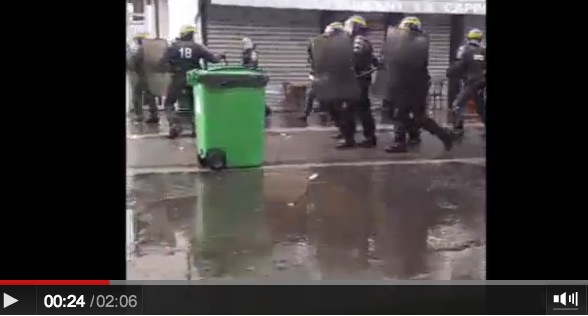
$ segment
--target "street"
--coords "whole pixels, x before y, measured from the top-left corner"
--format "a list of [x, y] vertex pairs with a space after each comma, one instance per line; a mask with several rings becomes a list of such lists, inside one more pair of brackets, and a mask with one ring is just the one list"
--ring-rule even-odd
[[480, 129], [471, 126], [466, 129], [466, 137], [449, 152], [445, 152], [440, 141], [425, 132], [421, 146], [406, 154], [388, 154], [382, 149], [391, 142], [391, 124], [378, 119], [378, 148], [341, 151], [333, 149], [335, 130], [314, 117], [308, 127], [285, 114], [278, 114], [268, 122], [264, 168], [208, 172], [198, 167], [195, 140], [188, 137], [168, 141], [163, 135], [167, 128], [162, 120], [160, 129], [138, 124], [129, 124], [127, 139], [127, 200], [129, 212], [128, 280], [264, 279], [269, 280], [383, 280], [430, 279], [434, 280], [485, 279], [486, 265], [485, 148]]

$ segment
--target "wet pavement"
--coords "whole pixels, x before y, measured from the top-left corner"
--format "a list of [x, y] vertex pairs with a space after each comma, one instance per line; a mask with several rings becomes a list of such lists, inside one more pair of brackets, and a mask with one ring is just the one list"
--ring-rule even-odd
[[[273, 114], [267, 123], [264, 165], [303, 164], [369, 161], [419, 159], [441, 159], [485, 157], [482, 134], [479, 126], [469, 126], [465, 137], [455, 147], [450, 153], [445, 153], [441, 141], [424, 131], [423, 136], [423, 143], [406, 154], [388, 154], [383, 149], [393, 141], [393, 125], [385, 120], [379, 120], [377, 135], [379, 144], [377, 149], [363, 149], [340, 151], [333, 149], [337, 141], [331, 138], [337, 131], [336, 127], [330, 125], [327, 119], [321, 119], [320, 114], [313, 115], [307, 124], [298, 119], [296, 114]], [[127, 166], [137, 172], [148, 172], [153, 169], [162, 168], [195, 167], [199, 166], [197, 157], [196, 140], [189, 136], [189, 125], [186, 125], [185, 135], [175, 140], [166, 139], [168, 128], [166, 121], [162, 120], [159, 125], [134, 123], [129, 122], [127, 134]], [[447, 116], [443, 111], [437, 114], [438, 121]], [[358, 141], [363, 139], [360, 127], [356, 137]]]
[[[359, 149], [339, 151], [334, 148], [337, 141], [331, 138], [335, 132], [321, 131], [297, 131], [266, 134], [265, 165], [302, 164], [357, 162], [367, 162], [393, 160], [473, 158], [484, 157], [484, 152], [480, 131], [473, 129], [468, 129], [468, 135], [450, 152], [445, 152], [443, 145], [438, 139], [427, 133], [423, 133], [423, 143], [408, 153], [402, 154], [391, 154], [384, 151], [385, 147], [392, 143], [393, 135], [388, 131], [378, 132], [379, 148], [367, 149], [357, 148]], [[184, 138], [173, 140], [159, 138], [127, 139], [127, 166], [135, 172], [148, 172], [153, 169], [164, 168], [198, 167], [196, 140], [192, 138]], [[359, 132], [355, 138], [360, 141], [363, 136]]]
[[[311, 130], [336, 130], [325, 113], [312, 113], [307, 121], [299, 120], [301, 113], [273, 113], [266, 121], [266, 127], [268, 131], [273, 131], [278, 132], [282, 130], [300, 129]], [[167, 122], [164, 118], [164, 114], [160, 114], [161, 119], [160, 124], [156, 125], [150, 124], [129, 123], [127, 131], [128, 135], [133, 135], [141, 137], [164, 137], [169, 129]], [[391, 130], [392, 126], [391, 121], [386, 113], [381, 110], [374, 110], [373, 114], [379, 130]], [[443, 109], [429, 111], [431, 116], [440, 124], [447, 125], [447, 110]], [[468, 125], [479, 125], [479, 120], [474, 116], [470, 116], [468, 120], [466, 121]], [[186, 129], [184, 136], [189, 137], [189, 127], [188, 118], [185, 114], [183, 124]]]
[[308, 280], [457, 279], [485, 279], [485, 166], [478, 164], [465, 163], [423, 164], [406, 165], [358, 166], [270, 170], [257, 169], [204, 173], [148, 174], [129, 176], [129, 206], [133, 220], [132, 235], [133, 245], [129, 260], [128, 279], [171, 280], [225, 279]]
[[186, 137], [171, 141], [161, 136], [168, 129], [163, 123], [160, 129], [139, 124], [129, 125], [127, 139], [129, 242], [128, 279], [165, 280], [231, 279], [297, 280], [485, 279], [485, 162], [484, 143], [478, 128], [469, 127], [465, 138], [446, 154], [439, 140], [423, 132], [423, 143], [408, 154], [388, 154], [382, 149], [392, 141], [390, 124], [380, 121], [378, 148], [337, 151], [332, 148], [336, 141], [330, 138], [336, 130], [317, 118], [307, 128], [292, 115], [279, 114], [270, 120], [266, 136], [265, 168], [207, 173], [197, 167], [195, 140]]

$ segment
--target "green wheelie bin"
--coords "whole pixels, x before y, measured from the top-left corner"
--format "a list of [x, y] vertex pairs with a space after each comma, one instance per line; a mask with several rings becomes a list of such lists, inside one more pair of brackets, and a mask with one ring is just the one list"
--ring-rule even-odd
[[188, 73], [187, 81], [193, 87], [194, 95], [195, 122], [196, 126], [198, 159], [202, 167], [217, 170], [227, 168], [254, 167], [261, 166], [264, 159], [265, 140], [264, 136], [265, 100], [265, 87], [269, 80], [268, 76], [261, 72], [242, 67], [228, 66], [221, 66], [203, 70], [193, 70]]

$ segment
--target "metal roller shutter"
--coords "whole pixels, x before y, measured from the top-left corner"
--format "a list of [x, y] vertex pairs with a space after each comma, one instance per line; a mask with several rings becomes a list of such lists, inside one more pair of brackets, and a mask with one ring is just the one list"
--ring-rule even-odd
[[249, 37], [256, 43], [259, 55], [259, 65], [270, 75], [270, 83], [267, 90], [268, 104], [274, 107], [283, 98], [282, 83], [287, 82], [299, 84], [309, 84], [309, 67], [307, 59], [307, 49], [310, 38], [320, 33], [319, 26], [319, 11], [293, 10], [221, 6], [212, 5], [209, 11], [207, 31], [207, 45], [213, 52], [225, 52], [230, 64], [241, 64], [242, 49], [242, 37]]
[[[421, 15], [420, 18], [425, 32], [430, 36], [430, 48], [429, 69], [430, 75], [433, 80], [445, 78], [446, 70], [449, 66], [450, 44], [450, 15]], [[445, 102], [447, 95], [447, 84], [444, 86], [442, 102]]]
[[[368, 20], [368, 25], [370, 28], [370, 32], [368, 33], [368, 37], [372, 43], [374, 51], [377, 57], [381, 52], [383, 46], [385, 35], [386, 28], [382, 17], [377, 20], [371, 20], [373, 19]], [[377, 108], [382, 106], [382, 100], [379, 98], [372, 97], [370, 98], [372, 105], [372, 107]], [[373, 76], [371, 81], [375, 80], [375, 76]]]

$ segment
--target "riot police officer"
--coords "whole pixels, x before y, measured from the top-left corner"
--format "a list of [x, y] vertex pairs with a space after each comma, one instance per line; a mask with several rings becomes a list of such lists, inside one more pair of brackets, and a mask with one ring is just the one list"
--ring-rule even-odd
[[[312, 59], [312, 52], [309, 44], [308, 51], [308, 58], [311, 68], [309, 77], [311, 81], [311, 85], [307, 96], [305, 108], [304, 115], [300, 117], [301, 120], [306, 121], [312, 110], [316, 96], [312, 83], [315, 79], [314, 74], [314, 69], [312, 69], [313, 62]], [[320, 109], [329, 113], [331, 119], [335, 125], [335, 126], [339, 127], [339, 115], [336, 104], [332, 102], [326, 102], [322, 101], [324, 102], [320, 102]], [[329, 24], [325, 29], [322, 36], [331, 36], [335, 35], [344, 34], [345, 31], [343, 23], [337, 21]], [[341, 133], [338, 133], [332, 138], [339, 139], [343, 138]]]
[[[242, 40], [243, 44], [242, 59], [242, 66], [246, 68], [254, 69], [254, 70], [258, 69], [259, 65], [258, 60], [258, 54], [256, 50], [256, 46], [250, 38], [244, 37]], [[265, 104], [265, 117], [269, 116], [272, 112], [270, 108]]]
[[361, 147], [375, 147], [377, 143], [375, 132], [375, 122], [371, 110], [371, 103], [369, 97], [369, 90], [371, 83], [371, 73], [372, 67], [377, 65], [377, 60], [373, 54], [373, 48], [371, 43], [367, 37], [367, 24], [364, 18], [360, 16], [353, 16], [345, 21], [345, 30], [353, 39], [354, 65], [361, 92], [359, 98], [343, 109], [340, 119], [341, 131], [344, 137], [343, 142], [337, 147], [340, 149], [356, 147], [354, 136], [356, 128], [355, 117], [357, 115], [361, 122], [365, 139], [357, 145]]
[[422, 30], [420, 20], [416, 17], [410, 16], [404, 18], [396, 29], [391, 30], [387, 36], [383, 54], [384, 58], [383, 62], [387, 69], [388, 100], [394, 100], [395, 137], [394, 143], [385, 151], [395, 153], [408, 151], [407, 135], [413, 123], [412, 130], [422, 128], [435, 135], [444, 143], [446, 150], [450, 150], [453, 144], [451, 135], [427, 115], [426, 111], [428, 90], [430, 85], [430, 77], [428, 69], [429, 49], [429, 40]]
[[143, 40], [148, 38], [148, 33], [139, 33], [133, 38], [134, 46], [130, 53], [128, 66], [130, 70], [136, 72], [137, 76], [137, 80], [133, 87], [133, 91], [132, 102], [134, 118], [136, 122], [144, 122], [143, 111], [143, 102], [149, 106], [149, 116], [145, 122], [148, 123], [158, 123], [159, 121], [157, 109], [155, 102], [155, 97], [149, 90], [143, 62], [144, 52], [142, 44]]
[[485, 124], [486, 120], [485, 115], [484, 93], [485, 79], [485, 49], [482, 45], [483, 33], [478, 29], [472, 29], [467, 34], [466, 39], [466, 43], [459, 48], [456, 56], [456, 60], [447, 70], [447, 78], [463, 79], [463, 85], [462, 89], [454, 101], [452, 106], [453, 114], [453, 131], [458, 137], [464, 134], [464, 115], [467, 102], [473, 97], [476, 105], [476, 109], [480, 117]]
[[[216, 63], [220, 62], [225, 56], [216, 56], [209, 51], [206, 47], [194, 42], [194, 34], [197, 29], [193, 26], [188, 25], [182, 27], [180, 33], [179, 40], [171, 44], [162, 60], [163, 64], [170, 64], [172, 76], [165, 102], [166, 117], [170, 125], [169, 137], [173, 139], [178, 137], [182, 130], [179, 118], [175, 110], [174, 105], [184, 92], [188, 95], [190, 110], [193, 111], [192, 89], [187, 87], [186, 77], [186, 73], [191, 70], [201, 68], [200, 60], [202, 59], [207, 62]], [[192, 128], [192, 133], [195, 134], [194, 124], [194, 120], [191, 118]]]

